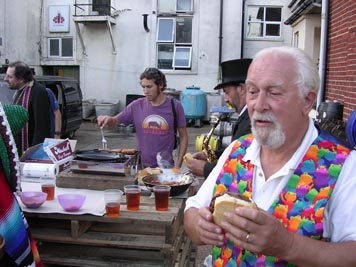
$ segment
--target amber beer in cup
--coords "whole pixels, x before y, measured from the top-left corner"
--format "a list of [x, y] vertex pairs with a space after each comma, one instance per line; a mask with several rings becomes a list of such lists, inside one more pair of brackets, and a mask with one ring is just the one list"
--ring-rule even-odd
[[54, 178], [42, 177], [40, 179], [41, 184], [41, 188], [42, 192], [43, 192], [47, 193], [47, 197], [46, 199], [47, 201], [54, 200], [55, 194], [55, 180]]
[[167, 185], [157, 185], [153, 187], [153, 190], [155, 198], [155, 202], [156, 210], [159, 211], [166, 211], [168, 210], [169, 198], [171, 187]]
[[106, 216], [109, 217], [118, 217], [120, 214], [120, 207], [121, 197], [123, 194], [124, 193], [120, 190], [114, 189], [108, 189], [104, 191], [104, 196], [105, 204]]
[[139, 210], [140, 202], [141, 189], [139, 185], [126, 185], [125, 187], [124, 185], [124, 190], [126, 197], [127, 210], [132, 210], [130, 211]]

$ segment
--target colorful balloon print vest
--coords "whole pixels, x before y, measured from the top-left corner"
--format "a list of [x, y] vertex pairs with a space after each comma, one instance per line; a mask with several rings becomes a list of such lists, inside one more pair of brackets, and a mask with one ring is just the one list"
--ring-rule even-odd
[[[290, 231], [319, 240], [322, 238], [323, 230], [323, 221], [324, 209], [330, 197], [338, 177], [341, 171], [342, 165], [350, 152], [349, 149], [331, 142], [319, 135], [314, 141], [293, 174], [280, 194], [273, 203], [268, 212], [276, 217]], [[253, 137], [251, 134], [240, 139], [236, 142], [219, 175], [214, 190], [214, 195], [218, 193], [227, 191], [240, 193], [248, 197], [252, 197], [252, 191], [253, 163], [241, 161], [246, 153], [246, 149], [252, 143]], [[220, 247], [213, 247], [212, 255], [214, 267], [220, 267], [224, 266], [233, 267], [239, 266], [244, 267], [256, 266], [263, 267], [279, 267], [286, 266], [290, 267], [295, 266], [277, 258], [253, 253], [235, 246], [230, 240], [225, 240], [224, 246]]]

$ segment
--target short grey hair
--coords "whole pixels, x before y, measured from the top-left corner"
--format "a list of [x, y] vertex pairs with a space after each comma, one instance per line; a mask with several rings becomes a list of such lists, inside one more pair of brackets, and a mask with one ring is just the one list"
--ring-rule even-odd
[[317, 94], [319, 90], [320, 82], [319, 74], [316, 65], [308, 55], [302, 50], [298, 48], [292, 47], [282, 46], [280, 47], [273, 47], [264, 49], [258, 52], [255, 56], [252, 63], [256, 60], [267, 55], [272, 54], [279, 56], [283, 56], [292, 58], [296, 64], [296, 71], [298, 76], [296, 79], [296, 83], [299, 89], [301, 96], [306, 96], [310, 91], [314, 91]]

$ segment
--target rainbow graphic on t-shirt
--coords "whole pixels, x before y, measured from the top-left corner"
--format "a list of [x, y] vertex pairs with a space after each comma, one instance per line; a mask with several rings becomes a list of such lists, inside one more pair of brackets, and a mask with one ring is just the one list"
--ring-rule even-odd
[[168, 124], [166, 120], [162, 117], [157, 115], [151, 115], [147, 117], [146, 117], [142, 124], [143, 131], [144, 133], [148, 133], [160, 135], [165, 134], [168, 130]]

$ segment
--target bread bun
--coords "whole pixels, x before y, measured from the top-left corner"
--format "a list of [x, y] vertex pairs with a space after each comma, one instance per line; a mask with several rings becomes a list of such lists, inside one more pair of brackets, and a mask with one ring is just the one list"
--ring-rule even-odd
[[211, 206], [211, 208], [213, 215], [214, 223], [218, 225], [221, 225], [221, 221], [225, 220], [224, 219], [224, 213], [228, 211], [233, 211], [238, 207], [245, 207], [257, 209], [257, 205], [250, 199], [242, 195], [228, 192], [227, 192], [213, 198]]
[[183, 157], [183, 158], [186, 163], [190, 163], [188, 162], [190, 161], [194, 158], [193, 157], [191, 153], [186, 153]]

